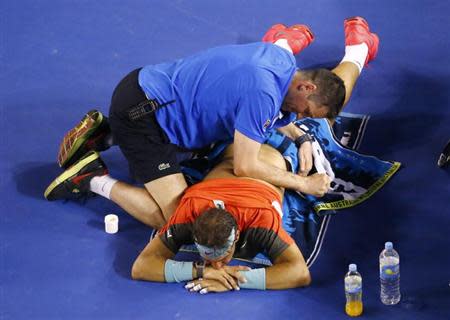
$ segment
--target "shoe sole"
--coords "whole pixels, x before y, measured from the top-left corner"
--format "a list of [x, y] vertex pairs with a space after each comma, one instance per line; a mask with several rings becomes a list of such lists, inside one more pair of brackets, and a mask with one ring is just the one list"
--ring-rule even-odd
[[267, 32], [264, 35], [262, 39], [262, 42], [273, 42], [273, 38], [276, 33], [283, 30], [287, 29], [287, 26], [283, 24], [276, 24], [272, 26], [271, 26]]
[[[58, 163], [60, 167], [65, 167], [67, 164], [78, 150], [92, 135], [100, 125], [103, 121], [103, 117], [102, 113], [96, 110], [91, 110], [86, 114], [78, 124], [65, 135], [59, 149], [58, 156]], [[90, 125], [92, 126], [90, 128], [79, 136], [78, 135], [80, 130]]]
[[44, 193], [44, 196], [47, 200], [52, 201], [48, 199], [48, 197], [53, 190], [62, 183], [75, 175], [88, 164], [93, 161], [94, 161], [99, 158], [99, 153], [97, 152], [93, 152], [92, 154], [81, 160], [72, 166], [56, 178], [47, 188]]
[[373, 37], [374, 45], [375, 50], [374, 50], [370, 56], [368, 56], [368, 61], [371, 61], [375, 59], [378, 53], [379, 45], [379, 38], [377, 34], [373, 33], [371, 33], [372, 37]]
[[288, 29], [292, 30], [303, 31], [306, 36], [308, 40], [308, 45], [312, 42], [314, 41], [315, 37], [313, 33], [309, 27], [305, 25], [301, 25], [297, 24], [296, 25], [290, 26]]
[[360, 25], [362, 24], [367, 30], [370, 34], [370, 31], [368, 23], [364, 18], [357, 16], [353, 16], [355, 17], [350, 17], [344, 20], [344, 28], [353, 24]]

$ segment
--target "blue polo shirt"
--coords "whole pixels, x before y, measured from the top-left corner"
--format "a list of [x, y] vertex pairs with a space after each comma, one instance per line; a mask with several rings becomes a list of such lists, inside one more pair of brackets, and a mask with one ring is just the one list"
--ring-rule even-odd
[[233, 138], [235, 130], [260, 143], [264, 142], [266, 130], [284, 126], [295, 119], [295, 114], [281, 112], [280, 108], [296, 69], [295, 58], [291, 53], [275, 45], [266, 43], [252, 43], [244, 45], [233, 45], [214, 48], [174, 62], [146, 66], [139, 72], [139, 83], [148, 98], [155, 99], [161, 104], [169, 103], [156, 111], [156, 119], [173, 144], [188, 149], [200, 148], [217, 141]]

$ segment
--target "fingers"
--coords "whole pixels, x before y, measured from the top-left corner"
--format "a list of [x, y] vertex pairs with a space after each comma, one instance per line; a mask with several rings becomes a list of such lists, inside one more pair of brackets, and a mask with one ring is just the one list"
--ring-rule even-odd
[[325, 193], [327, 193], [330, 188], [330, 186], [331, 180], [329, 176], [325, 174], [316, 174], [318, 178], [318, 182], [316, 192], [315, 190], [315, 195], [319, 197], [321, 197], [325, 195]]
[[[237, 271], [232, 271], [231, 276], [232, 274], [233, 280], [236, 279], [239, 281], [237, 282], [246, 283], [247, 281], [246, 279], [239, 271], [235, 270]], [[237, 284], [236, 286], [238, 288], [239, 288]]]
[[226, 272], [223, 276], [223, 279], [226, 281], [221, 281], [226, 287], [230, 289], [239, 290], [239, 287], [235, 278], [229, 274], [227, 273]]
[[223, 269], [225, 269], [225, 271], [240, 282], [243, 283], [247, 282], [246, 278], [238, 271], [247, 271], [251, 270], [251, 268], [247, 266], [227, 266]]
[[240, 282], [242, 283], [246, 283], [247, 282], [246, 278], [238, 271], [247, 271], [251, 270], [251, 269], [247, 267], [245, 267], [238, 269], [230, 270], [229, 274], [231, 275]]
[[200, 279], [195, 282], [191, 282], [185, 285], [185, 288], [191, 292], [199, 292], [200, 294], [204, 294], [208, 293], [208, 288], [206, 287], [202, 287], [201, 279]]
[[[225, 288], [221, 283], [215, 280], [199, 279], [193, 281], [186, 284], [185, 287], [189, 292], [197, 292], [201, 294], [206, 294], [210, 292], [220, 292], [229, 291], [230, 289]], [[239, 286], [236, 290], [240, 290]]]
[[185, 290], [186, 289], [190, 290], [191, 289], [195, 286], [195, 282], [189, 282], [191, 283], [187, 283], [185, 286]]
[[230, 268], [232, 268], [239, 271], [250, 271], [251, 269], [250, 267], [246, 266], [233, 266]]
[[224, 267], [220, 269], [208, 268], [205, 269], [204, 278], [209, 279], [213, 279], [218, 281], [229, 290], [233, 290], [231, 289], [238, 290], [238, 285], [236, 279], [231, 275], [229, 273], [231, 269], [230, 270], [228, 267]]

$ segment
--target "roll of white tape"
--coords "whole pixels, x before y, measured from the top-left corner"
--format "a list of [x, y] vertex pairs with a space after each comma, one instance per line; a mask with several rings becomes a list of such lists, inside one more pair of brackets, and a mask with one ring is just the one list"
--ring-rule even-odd
[[105, 224], [105, 232], [110, 234], [114, 234], [118, 232], [118, 227], [119, 219], [117, 215], [113, 214], [110, 214], [106, 215], [104, 220]]

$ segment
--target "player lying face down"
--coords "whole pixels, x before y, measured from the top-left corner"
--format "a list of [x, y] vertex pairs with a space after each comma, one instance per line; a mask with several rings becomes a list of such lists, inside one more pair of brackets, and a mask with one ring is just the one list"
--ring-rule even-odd
[[[283, 228], [279, 208], [282, 192], [270, 185], [257, 180], [227, 176], [225, 172], [232, 172], [232, 163], [226, 159], [210, 174], [210, 178], [191, 187], [187, 190], [177, 210], [166, 225], [141, 253], [134, 263], [132, 270], [132, 279], [165, 282], [188, 282], [186, 288], [191, 291], [203, 293], [236, 290], [241, 288], [256, 289], [282, 289], [306, 286], [311, 282], [310, 274], [299, 248]], [[251, 259], [259, 252], [266, 253], [273, 265], [269, 267], [252, 269], [244, 266], [228, 266], [232, 258], [244, 258]], [[184, 244], [195, 244], [203, 261], [194, 263], [172, 260], [176, 253]], [[266, 145], [262, 155], [267, 161], [283, 163], [281, 154]], [[218, 201], [225, 209], [216, 208]]]

